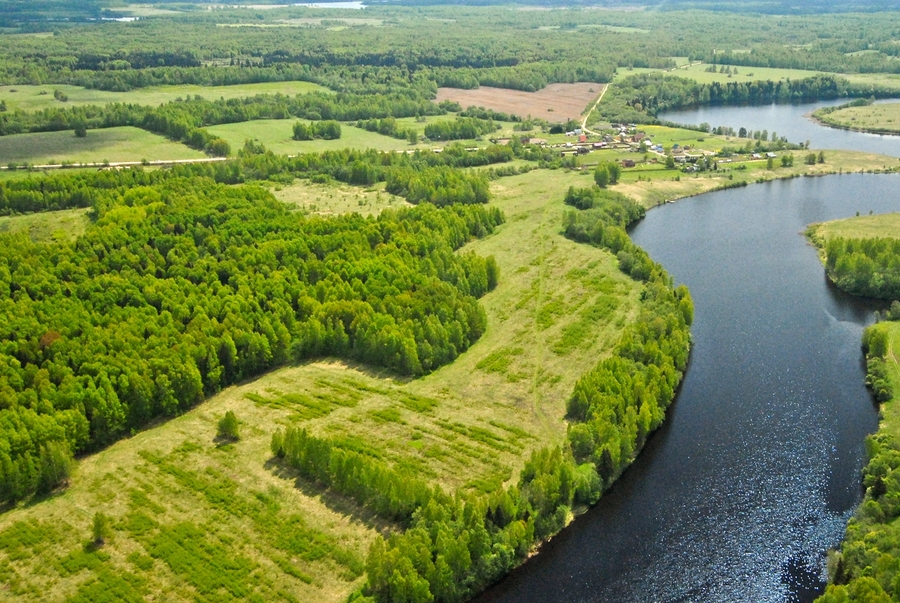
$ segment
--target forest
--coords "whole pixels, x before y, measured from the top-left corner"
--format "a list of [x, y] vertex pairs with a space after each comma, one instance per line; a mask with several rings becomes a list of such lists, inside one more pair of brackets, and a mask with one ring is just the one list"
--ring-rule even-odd
[[[249, 185], [234, 189], [202, 177], [145, 178], [133, 171], [106, 189], [93, 188], [95, 225], [73, 243], [34, 244], [22, 236], [3, 239], [0, 293], [4, 306], [0, 473], [0, 497], [13, 501], [59, 483], [61, 458], [105, 445], [158, 416], [179, 414], [227, 385], [289, 361], [324, 355], [355, 358], [409, 375], [420, 375], [451, 361], [470, 346], [487, 327], [477, 299], [497, 284], [497, 265], [490, 259], [452, 253], [471, 238], [489, 233], [503, 220], [498, 210], [456, 205], [440, 210], [428, 205], [416, 209], [382, 213], [376, 220], [352, 216], [329, 219], [301, 219], [260, 189]], [[56, 184], [64, 191], [80, 182], [61, 178]]]
[[829, 278], [840, 288], [852, 294], [861, 296], [894, 300], [900, 299], [900, 240], [888, 238], [850, 238], [830, 237], [825, 245], [826, 269]]

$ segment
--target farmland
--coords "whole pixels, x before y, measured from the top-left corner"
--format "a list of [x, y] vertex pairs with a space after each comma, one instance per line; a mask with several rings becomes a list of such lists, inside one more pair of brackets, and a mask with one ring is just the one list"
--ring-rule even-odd
[[448, 88], [440, 88], [435, 100], [439, 102], [445, 100], [457, 101], [462, 107], [476, 106], [516, 115], [525, 118], [529, 116], [553, 122], [560, 122], [579, 118], [594, 100], [599, 96], [603, 89], [603, 84], [581, 83], [577, 84], [553, 84], [536, 92], [526, 92], [495, 88], [485, 86], [472, 90], [467, 90]]

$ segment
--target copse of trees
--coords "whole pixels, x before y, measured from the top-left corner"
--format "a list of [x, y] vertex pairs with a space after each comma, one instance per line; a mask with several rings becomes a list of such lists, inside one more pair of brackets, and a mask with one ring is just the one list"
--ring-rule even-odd
[[430, 205], [382, 213], [377, 219], [354, 216], [306, 219], [291, 212], [262, 188], [222, 186], [189, 170], [33, 179], [20, 184], [76, 192], [82, 184], [107, 184], [91, 188], [94, 223], [74, 242], [33, 243], [24, 235], [0, 236], [0, 305], [5, 319], [0, 328], [0, 501], [17, 500], [65, 481], [72, 453], [96, 449], [159, 416], [178, 414], [225, 386], [291, 360], [326, 355], [353, 358], [409, 375], [421, 375], [453, 360], [483, 333], [487, 319], [476, 298], [497, 284], [498, 272], [494, 260], [453, 252], [471, 238], [491, 232], [503, 219], [497, 209], [459, 206], [438, 209]]
[[849, 238], [831, 237], [825, 245], [826, 259], [825, 269], [830, 279], [840, 288], [852, 294], [868, 297], [888, 299], [900, 299], [900, 239], [884, 238]]
[[297, 122], [293, 125], [293, 139], [300, 141], [312, 140], [316, 139], [335, 140], [341, 138], [341, 126], [336, 120], [326, 120], [319, 122], [313, 122], [309, 123]]
[[440, 121], [427, 125], [424, 130], [425, 136], [432, 140], [456, 140], [475, 139], [483, 134], [487, 134], [497, 130], [499, 126], [494, 123], [492, 119], [485, 120], [471, 117], [458, 117], [454, 120], [448, 121]]

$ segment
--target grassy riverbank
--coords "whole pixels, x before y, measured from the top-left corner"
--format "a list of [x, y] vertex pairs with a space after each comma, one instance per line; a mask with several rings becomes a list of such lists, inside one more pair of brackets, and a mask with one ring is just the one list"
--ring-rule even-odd
[[883, 103], [858, 106], [850, 106], [829, 112], [817, 111], [814, 117], [824, 124], [837, 128], [882, 134], [900, 134], [900, 103]]

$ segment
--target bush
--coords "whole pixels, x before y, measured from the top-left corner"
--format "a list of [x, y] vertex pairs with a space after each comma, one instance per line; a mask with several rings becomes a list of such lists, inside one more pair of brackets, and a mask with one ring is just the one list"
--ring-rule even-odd
[[219, 420], [217, 436], [220, 439], [230, 440], [235, 441], [240, 439], [240, 423], [233, 411], [227, 411], [223, 417]]

